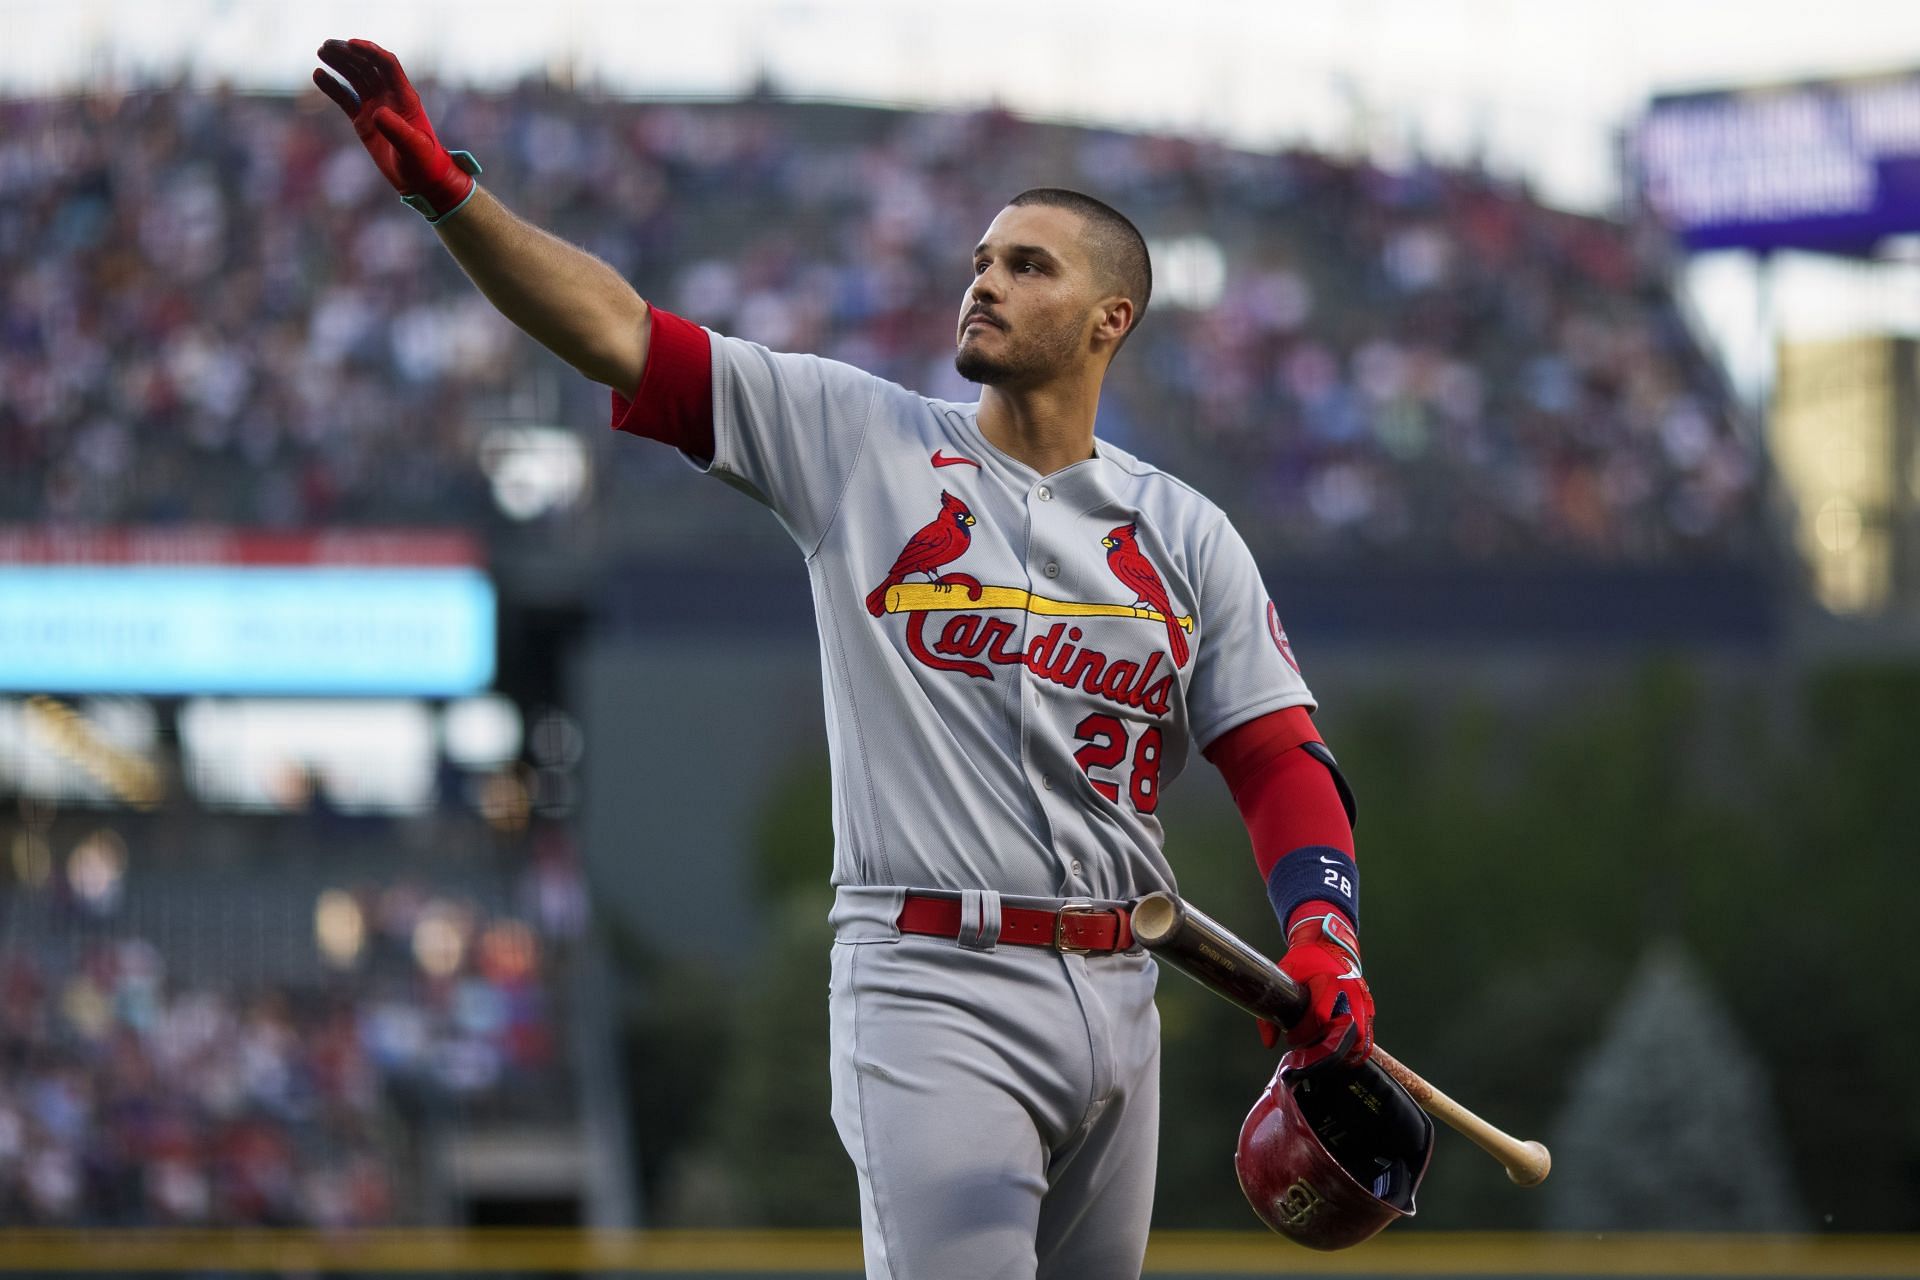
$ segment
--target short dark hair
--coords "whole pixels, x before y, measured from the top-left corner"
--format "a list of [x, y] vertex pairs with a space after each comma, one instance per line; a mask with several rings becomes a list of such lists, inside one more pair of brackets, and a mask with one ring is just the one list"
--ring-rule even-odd
[[1144, 317], [1151, 294], [1152, 276], [1148, 245], [1137, 227], [1126, 217], [1106, 203], [1084, 193], [1062, 188], [1033, 188], [1018, 194], [1008, 204], [1014, 207], [1039, 205], [1064, 209], [1079, 215], [1087, 224], [1095, 265], [1111, 288], [1132, 300], [1135, 309], [1133, 321], [1121, 342], [1131, 335]]

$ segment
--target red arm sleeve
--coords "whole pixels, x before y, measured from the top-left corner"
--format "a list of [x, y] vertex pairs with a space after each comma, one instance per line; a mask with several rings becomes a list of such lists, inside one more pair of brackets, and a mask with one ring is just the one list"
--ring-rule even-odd
[[[1291, 707], [1256, 718], [1225, 733], [1208, 746], [1204, 755], [1223, 773], [1249, 833], [1260, 874], [1273, 890], [1275, 867], [1290, 853], [1310, 849], [1337, 851], [1351, 862], [1355, 855], [1352, 829], [1331, 771], [1321, 761], [1297, 747], [1320, 739], [1305, 708]], [[1282, 926], [1289, 928], [1310, 904], [1305, 901], [1289, 907]], [[1334, 904], [1344, 916], [1350, 914], [1345, 903], [1328, 903], [1316, 898], [1311, 903], [1321, 909]]]
[[666, 443], [706, 463], [714, 457], [711, 354], [710, 338], [703, 328], [651, 304], [647, 361], [638, 387], [630, 398], [615, 390], [612, 394], [612, 428]]

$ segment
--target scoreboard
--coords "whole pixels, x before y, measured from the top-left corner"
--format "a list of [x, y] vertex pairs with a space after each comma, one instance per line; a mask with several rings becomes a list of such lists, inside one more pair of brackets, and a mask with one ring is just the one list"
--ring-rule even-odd
[[1654, 99], [1629, 138], [1630, 165], [1642, 199], [1690, 248], [1803, 249], [1852, 254], [1867, 254], [1886, 236], [1920, 231], [1920, 71], [1863, 78], [1667, 96]]

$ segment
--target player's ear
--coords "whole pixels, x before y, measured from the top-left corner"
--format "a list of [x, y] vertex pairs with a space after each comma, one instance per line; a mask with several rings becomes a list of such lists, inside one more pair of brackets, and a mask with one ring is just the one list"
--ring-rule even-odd
[[1102, 300], [1100, 314], [1096, 322], [1095, 335], [1108, 342], [1118, 344], [1131, 330], [1136, 317], [1135, 307], [1131, 300], [1122, 295], [1112, 295]]

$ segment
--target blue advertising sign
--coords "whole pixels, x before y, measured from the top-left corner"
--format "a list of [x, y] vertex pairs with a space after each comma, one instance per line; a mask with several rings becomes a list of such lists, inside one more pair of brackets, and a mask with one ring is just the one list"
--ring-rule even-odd
[[1920, 73], [1655, 98], [1631, 137], [1632, 168], [1644, 202], [1692, 248], [1800, 249], [1863, 254], [1888, 235], [1920, 232]]
[[495, 589], [481, 569], [465, 566], [395, 568], [204, 565], [197, 566], [0, 564], [0, 689], [59, 693], [460, 695], [486, 688], [495, 674]]

